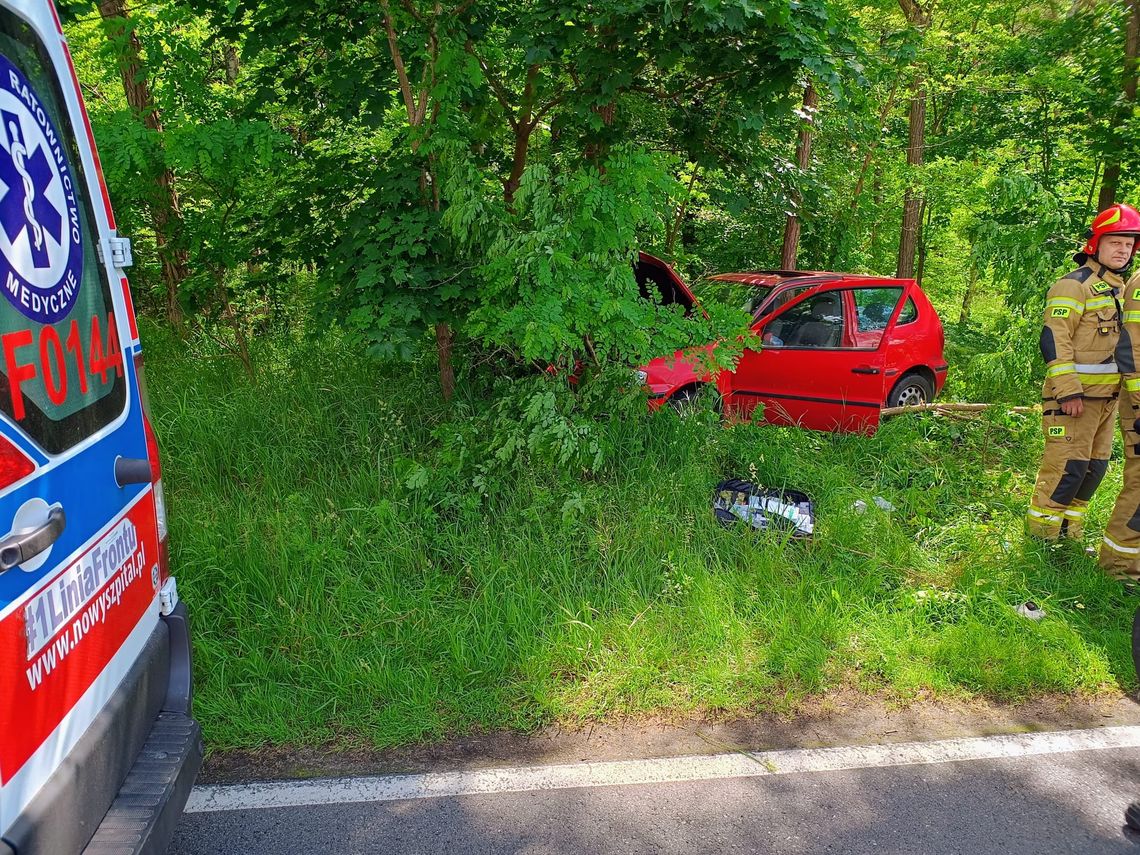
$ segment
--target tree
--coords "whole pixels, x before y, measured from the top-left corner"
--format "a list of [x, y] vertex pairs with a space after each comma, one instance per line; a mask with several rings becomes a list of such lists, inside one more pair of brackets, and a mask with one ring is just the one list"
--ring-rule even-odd
[[[799, 175], [805, 174], [811, 162], [812, 122], [819, 98], [811, 82], [805, 85], [803, 100], [803, 125], [799, 134], [796, 151], [796, 162]], [[781, 269], [790, 270], [796, 269], [796, 261], [800, 232], [800, 211], [803, 201], [803, 193], [797, 189], [792, 193], [792, 205], [787, 215], [780, 264]]]
[[183, 314], [179, 299], [179, 287], [189, 273], [182, 210], [173, 170], [164, 163], [162, 152], [163, 127], [159, 111], [154, 101], [141, 55], [139, 39], [127, 14], [124, 0], [99, 0], [98, 9], [106, 25], [106, 36], [115, 49], [126, 99], [136, 117], [153, 133], [155, 142], [154, 185], [148, 204], [157, 244], [166, 291], [166, 308], [168, 320], [177, 330], [183, 326]]
[[[925, 143], [926, 105], [926, 83], [921, 67], [916, 63], [912, 81], [908, 121], [909, 130], [907, 148], [908, 179], [903, 204], [903, 214], [896, 270], [896, 277], [907, 278], [914, 276], [914, 264], [922, 213], [923, 200], [921, 189], [914, 185], [923, 162]], [[914, 0], [898, 0], [909, 25], [915, 32], [922, 33], [930, 24], [930, 12]]]
[[1117, 144], [1110, 150], [1104, 170], [1098, 200], [1098, 211], [1102, 211], [1113, 204], [1116, 200], [1121, 168], [1120, 152], [1124, 147], [1123, 135], [1119, 132], [1119, 125], [1125, 123], [1129, 120], [1136, 101], [1138, 52], [1140, 48], [1140, 0], [1127, 0], [1127, 4], [1130, 9], [1126, 33], [1120, 103], [1116, 111], [1117, 127], [1114, 127], [1113, 142]]

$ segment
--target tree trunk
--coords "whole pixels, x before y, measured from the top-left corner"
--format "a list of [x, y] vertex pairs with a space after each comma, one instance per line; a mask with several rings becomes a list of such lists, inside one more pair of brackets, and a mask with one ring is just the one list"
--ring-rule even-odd
[[699, 166], [694, 165], [687, 187], [685, 196], [676, 210], [675, 215], [666, 233], [665, 249], [667, 254], [671, 255], [673, 251], [677, 237], [680, 234], [691, 196], [700, 171]]
[[[178, 297], [179, 287], [189, 274], [188, 254], [183, 241], [184, 225], [174, 174], [170, 167], [164, 167], [156, 178], [154, 191], [150, 196], [148, 204], [166, 291], [167, 318], [175, 329], [181, 330], [184, 319]], [[100, 15], [106, 23], [107, 38], [115, 47], [126, 99], [135, 116], [149, 129], [161, 136], [162, 124], [140, 58], [141, 45], [127, 14], [124, 0], [99, 0]]]
[[[1126, 37], [1124, 66], [1122, 82], [1123, 105], [1117, 116], [1117, 124], [1125, 120], [1136, 100], [1137, 88], [1137, 59], [1140, 46], [1140, 0], [1129, 0], [1130, 13]], [[1119, 160], [1113, 159], [1106, 162], [1098, 200], [1098, 211], [1102, 211], [1113, 204], [1116, 200], [1121, 168]], [[1111, 150], [1115, 153], [1120, 147], [1114, 145]], [[1117, 133], [1114, 127], [1113, 135]]]
[[435, 329], [436, 334], [438, 362], [442, 395], [445, 401], [450, 401], [454, 395], [455, 385], [455, 378], [452, 360], [453, 333], [450, 326], [445, 323], [438, 323]]
[[812, 127], [815, 109], [818, 103], [818, 95], [809, 81], [804, 91], [803, 102], [804, 122], [800, 130], [796, 153], [797, 170], [796, 183], [791, 195], [792, 208], [786, 219], [780, 267], [785, 270], [795, 270], [801, 226], [799, 212], [803, 202], [803, 195], [798, 185], [810, 164], [812, 140]]
[[[584, 148], [584, 159], [596, 166], [600, 172], [605, 172], [604, 161], [610, 149], [608, 138], [604, 131], [599, 133], [592, 133]], [[590, 107], [591, 111], [600, 117], [603, 128], [608, 128], [612, 125], [616, 109], [616, 102], [612, 101], [603, 106], [594, 105]]]
[[[414, 93], [399, 45], [388, 0], [381, 0], [386, 35], [402, 99], [405, 105], [409, 127], [415, 129], [430, 128], [438, 114], [438, 103], [432, 103], [431, 90], [436, 74], [437, 51], [433, 47], [426, 62], [422, 86]], [[445, 401], [450, 401], [454, 394], [455, 378], [452, 360], [453, 330], [447, 322], [439, 322], [435, 327], [441, 393]], [[441, 204], [438, 185], [433, 169], [433, 161], [429, 155], [421, 171], [420, 186], [423, 193], [423, 203], [438, 213]], [[435, 46], [435, 28], [441, 14], [441, 7], [437, 4], [429, 28], [429, 44]], [[425, 137], [421, 135], [414, 138], [411, 145], [413, 154], [417, 154]]]
[[884, 133], [884, 126], [894, 104], [897, 91], [897, 82], [892, 88], [879, 116], [878, 126], [880, 135], [873, 140], [865, 153], [856, 184], [853, 192], [849, 210], [849, 214], [854, 214], [858, 207], [860, 197], [863, 191], [866, 175], [871, 163], [875, 151], [882, 140]]
[[533, 63], [528, 69], [517, 118], [511, 121], [514, 138], [514, 146], [511, 171], [504, 185], [504, 200], [508, 208], [513, 209], [513, 199], [520, 185], [521, 179], [526, 167], [531, 135], [536, 125], [534, 114], [537, 81], [541, 66]]
[[879, 241], [878, 225], [880, 212], [882, 208], [884, 199], [883, 186], [883, 171], [881, 165], [875, 164], [872, 180], [872, 200], [876, 214], [872, 218], [869, 240], [870, 250], [873, 257], [877, 258], [877, 248]]
[[902, 227], [900, 237], [896, 274], [897, 278], [911, 278], [914, 274], [915, 255], [922, 208], [921, 190], [913, 186], [917, 171], [922, 166], [924, 153], [926, 98], [924, 82], [920, 72], [915, 78], [909, 113], [909, 136], [907, 153], [908, 181], [904, 197]]
[[931, 216], [931, 209], [927, 200], [923, 199], [920, 214], [920, 221], [918, 237], [918, 259], [915, 277], [917, 284], [922, 287], [928, 248], [927, 241]]
[[255, 371], [249, 349], [247, 336], [243, 326], [229, 299], [228, 293], [224, 280], [226, 271], [222, 268], [214, 269], [214, 275], [216, 291], [223, 308], [223, 316], [234, 334], [234, 344], [237, 354], [248, 377], [255, 378]]
[[[923, 162], [925, 140], [926, 98], [925, 80], [922, 70], [916, 66], [913, 82], [909, 113], [909, 135], [907, 153], [907, 185], [904, 196], [903, 215], [896, 270], [896, 277], [913, 278], [916, 247], [922, 211], [922, 192], [914, 184]], [[915, 0], [898, 0], [909, 25], [922, 32], [930, 23], [929, 11], [925, 9]]]
[[976, 285], [978, 278], [978, 268], [977, 263], [973, 258], [973, 247], [971, 247], [971, 261], [967, 288], [963, 298], [959, 319], [959, 325], [965, 325], [969, 322], [972, 301], [975, 293]]
[[225, 77], [227, 84], [233, 86], [236, 82], [239, 74], [240, 66], [240, 59], [238, 54], [236, 45], [231, 42], [227, 42], [224, 48], [225, 72]]

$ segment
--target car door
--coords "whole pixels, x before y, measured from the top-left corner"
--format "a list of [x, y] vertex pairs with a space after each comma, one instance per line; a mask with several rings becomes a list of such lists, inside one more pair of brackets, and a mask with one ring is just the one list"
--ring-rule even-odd
[[147, 464], [148, 450], [131, 356], [137, 337], [122, 274], [114, 264], [113, 222], [60, 31], [48, 3], [15, 11], [0, 1], [0, 375], [0, 665], [5, 697], [0, 706], [0, 831], [4, 830], [54, 773], [123, 679], [157, 621], [158, 552], [156, 506]]
[[871, 433], [877, 428], [884, 395], [884, 368], [886, 344], [905, 289], [902, 282], [877, 280], [850, 280], [812, 287], [757, 323], [754, 328], [763, 343], [760, 350], [747, 350], [722, 390], [732, 410], [746, 416], [754, 414], [757, 406], [762, 405], [762, 420], [775, 425], [793, 425], [817, 430]]

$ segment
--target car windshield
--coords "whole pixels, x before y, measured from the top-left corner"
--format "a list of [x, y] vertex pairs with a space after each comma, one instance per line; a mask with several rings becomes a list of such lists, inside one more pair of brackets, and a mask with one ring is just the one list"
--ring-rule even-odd
[[712, 279], [706, 279], [699, 282], [694, 293], [704, 304], [713, 303], [739, 308], [751, 317], [772, 292], [773, 287], [765, 285], [754, 285], [735, 282], [728, 282]]

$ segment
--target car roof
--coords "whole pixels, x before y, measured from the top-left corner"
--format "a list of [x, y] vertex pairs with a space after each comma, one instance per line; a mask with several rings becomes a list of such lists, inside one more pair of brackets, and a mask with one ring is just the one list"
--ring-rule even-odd
[[875, 279], [887, 281], [900, 281], [890, 277], [874, 276], [870, 275], [824, 271], [778, 270], [761, 270], [718, 274], [708, 277], [711, 280], [757, 286], [773, 287], [793, 280], [807, 284], [815, 284], [852, 279], [860, 280]]

